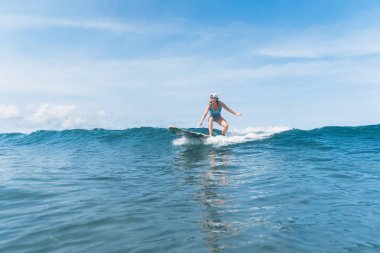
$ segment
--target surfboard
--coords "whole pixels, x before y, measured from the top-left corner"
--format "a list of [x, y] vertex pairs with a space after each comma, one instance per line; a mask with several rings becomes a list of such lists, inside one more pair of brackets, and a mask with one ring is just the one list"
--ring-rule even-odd
[[169, 127], [169, 129], [171, 132], [181, 136], [192, 138], [208, 138], [209, 136], [205, 134], [188, 130], [186, 129], [174, 127]]

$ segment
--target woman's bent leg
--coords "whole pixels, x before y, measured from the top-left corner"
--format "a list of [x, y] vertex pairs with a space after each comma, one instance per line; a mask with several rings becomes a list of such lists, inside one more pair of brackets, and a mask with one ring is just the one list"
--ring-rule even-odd
[[225, 119], [221, 117], [218, 122], [223, 128], [222, 131], [222, 135], [225, 135], [228, 130], [229, 125], [228, 124], [228, 123]]
[[209, 117], [208, 124], [209, 132], [209, 136], [212, 136], [213, 128], [213, 121], [214, 121], [213, 117]]

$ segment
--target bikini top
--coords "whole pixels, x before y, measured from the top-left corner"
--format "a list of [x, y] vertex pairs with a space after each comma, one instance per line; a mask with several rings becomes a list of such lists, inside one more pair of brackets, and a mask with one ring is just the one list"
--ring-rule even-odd
[[211, 102], [210, 101], [210, 106], [209, 111], [211, 116], [219, 116], [221, 113], [222, 107], [219, 101], [217, 102], [218, 104], [218, 108], [219, 109], [215, 110], [214, 109]]

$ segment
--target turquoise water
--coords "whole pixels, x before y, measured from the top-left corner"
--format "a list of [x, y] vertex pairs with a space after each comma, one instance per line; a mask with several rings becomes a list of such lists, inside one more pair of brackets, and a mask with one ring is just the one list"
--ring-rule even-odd
[[380, 126], [360, 127], [327, 127], [308, 131], [296, 130], [265, 130], [251, 129], [233, 132], [226, 138], [214, 137], [205, 143], [177, 137], [166, 129], [156, 128], [139, 128], [116, 131], [98, 129], [94, 130], [38, 131], [31, 134], [0, 134], [0, 252], [242, 252], [380, 252]]

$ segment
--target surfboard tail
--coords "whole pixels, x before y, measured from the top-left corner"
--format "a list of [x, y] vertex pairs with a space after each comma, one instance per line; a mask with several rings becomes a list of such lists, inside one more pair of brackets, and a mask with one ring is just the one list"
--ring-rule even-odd
[[169, 127], [169, 129], [171, 132], [176, 134], [182, 136], [190, 138], [206, 138], [210, 136], [200, 133], [196, 132], [181, 128], [175, 127]]

